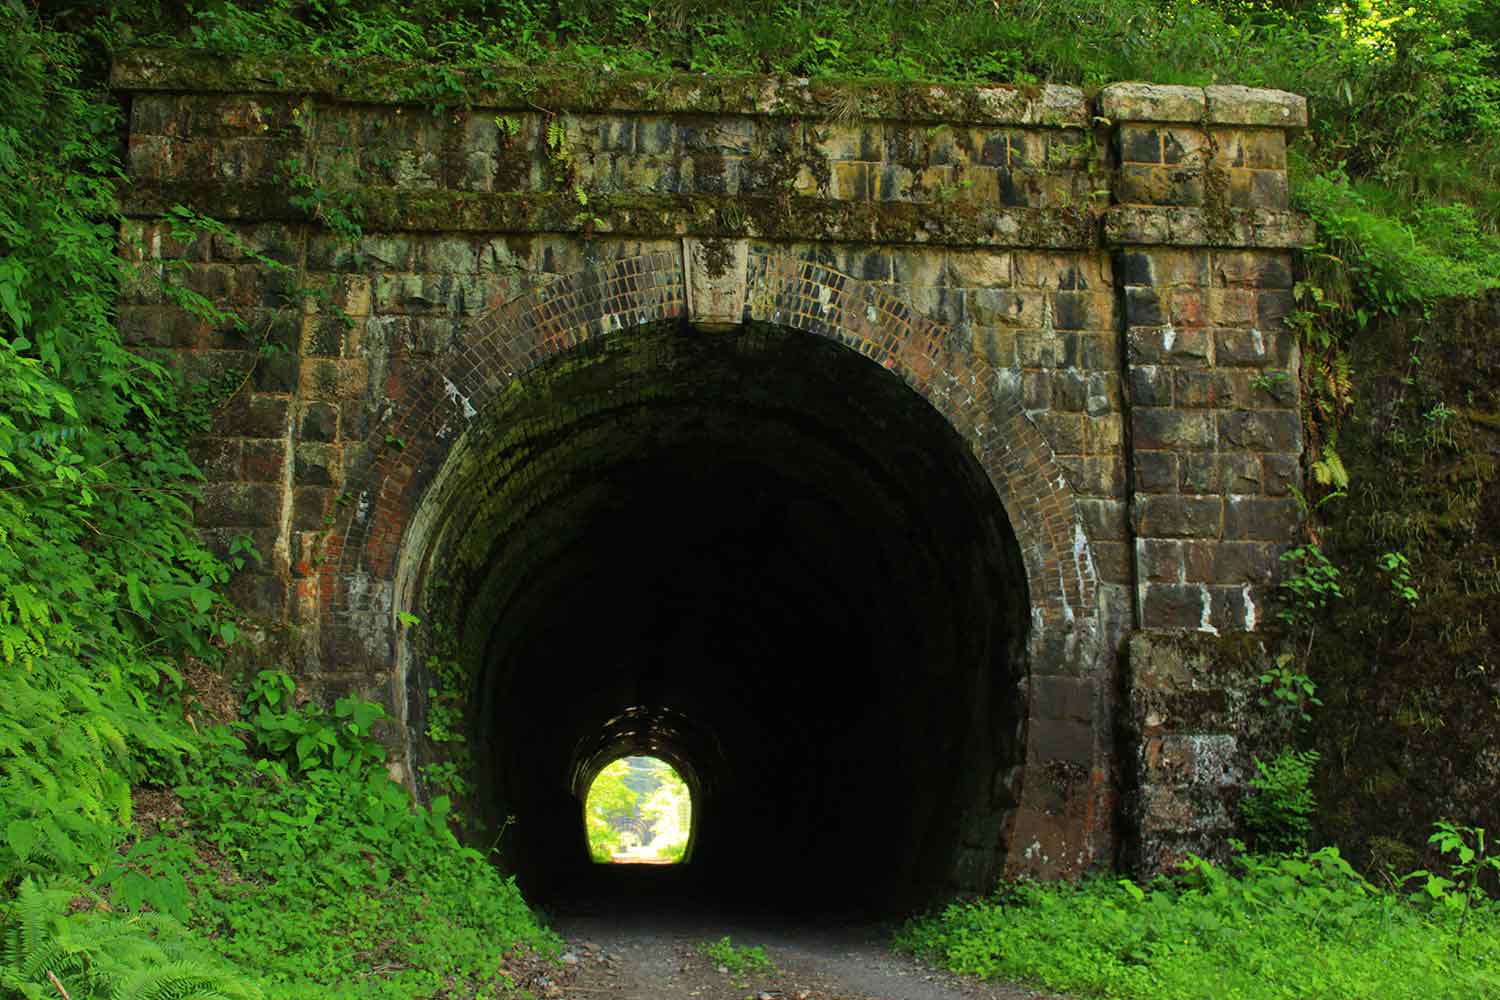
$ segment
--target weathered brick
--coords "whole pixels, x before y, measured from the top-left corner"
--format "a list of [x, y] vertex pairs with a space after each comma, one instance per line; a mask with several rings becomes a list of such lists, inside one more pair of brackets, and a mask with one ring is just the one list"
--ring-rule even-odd
[[1224, 501], [1216, 496], [1148, 495], [1139, 497], [1134, 509], [1137, 533], [1142, 536], [1173, 538], [1218, 538], [1224, 522]]
[[260, 482], [280, 484], [282, 482], [286, 456], [286, 445], [282, 439], [251, 439], [244, 442], [243, 459], [243, 478], [250, 482]]
[[259, 438], [273, 438], [286, 434], [289, 403], [285, 398], [267, 397], [242, 391], [216, 412], [213, 421], [213, 433], [225, 436], [237, 436]]
[[1213, 449], [1216, 444], [1216, 422], [1211, 411], [1189, 411], [1160, 408], [1140, 408], [1132, 410], [1132, 444], [1138, 450], [1187, 452]]
[[1166, 167], [1143, 167], [1129, 165], [1122, 167], [1115, 194], [1121, 204], [1138, 203], [1171, 206], [1200, 206], [1204, 199], [1204, 176], [1198, 168], [1184, 166]]
[[1061, 761], [1088, 764], [1093, 758], [1095, 739], [1095, 726], [1090, 722], [1077, 722], [1034, 717], [1029, 726], [1028, 739], [1028, 752], [1033, 759], [1039, 762]]
[[303, 407], [300, 425], [300, 438], [305, 441], [330, 442], [337, 438], [339, 410], [337, 406], [331, 403], [314, 400]]
[[189, 444], [189, 455], [207, 481], [237, 481], [242, 478], [241, 465], [242, 444], [239, 440], [217, 437], [198, 437]]
[[1036, 414], [1033, 418], [1047, 441], [1057, 454], [1082, 454], [1087, 452], [1087, 423], [1089, 418], [1081, 413], [1070, 413], [1053, 410]]
[[1090, 679], [1060, 676], [1036, 675], [1031, 680], [1031, 711], [1034, 719], [1082, 722], [1091, 722], [1095, 715], [1094, 705], [1096, 694], [1094, 682]]
[[1301, 450], [1301, 426], [1299, 414], [1294, 410], [1259, 410], [1221, 413], [1218, 417], [1218, 439], [1221, 447], [1261, 452], [1294, 452]]
[[1172, 785], [1196, 785], [1229, 787], [1240, 783], [1238, 741], [1233, 734], [1186, 734], [1176, 733], [1147, 739], [1141, 748], [1143, 781]]
[[1267, 585], [1271, 583], [1278, 567], [1278, 546], [1269, 543], [1224, 541], [1214, 545], [1211, 581], [1225, 586], [1247, 583], [1258, 585]]
[[1116, 132], [1120, 158], [1123, 163], [1150, 164], [1159, 164], [1163, 163], [1162, 140], [1160, 131], [1156, 128], [1124, 123]]
[[342, 455], [339, 446], [312, 442], [306, 442], [296, 445], [294, 474], [296, 484], [300, 486], [338, 486], [342, 481]]
[[1250, 206], [1257, 209], [1284, 210], [1289, 207], [1290, 199], [1287, 175], [1283, 171], [1257, 170], [1249, 173]]
[[1234, 385], [1227, 373], [1211, 369], [1174, 369], [1172, 373], [1174, 387], [1173, 398], [1176, 406], [1183, 409], [1223, 408], [1234, 404]]
[[1100, 580], [1106, 584], [1127, 585], [1133, 583], [1131, 547], [1129, 543], [1121, 541], [1100, 541], [1091, 539], [1091, 549], [1093, 553], [1096, 571]]
[[1165, 314], [1159, 294], [1150, 287], [1140, 287], [1132, 286], [1125, 289], [1124, 304], [1124, 318], [1127, 325], [1134, 327], [1154, 327], [1162, 325], [1165, 321]]
[[[1012, 282], [1012, 255], [1007, 252], [981, 251], [954, 251], [947, 253], [946, 265], [955, 284], [977, 288], [1008, 288]], [[912, 280], [912, 284], [925, 284], [920, 281]]]
[[1212, 623], [1212, 596], [1202, 584], [1143, 583], [1141, 587], [1143, 594], [1141, 616], [1142, 627], [1149, 628], [1196, 629]]
[[1174, 375], [1177, 370], [1169, 367], [1152, 365], [1131, 365], [1128, 370], [1128, 384], [1130, 404], [1136, 407], [1160, 407], [1171, 406], [1173, 402]]
[[281, 513], [280, 490], [278, 486], [252, 483], [210, 483], [203, 487], [201, 498], [195, 506], [195, 523], [202, 527], [265, 526], [277, 523]]
[[1179, 493], [1179, 456], [1169, 451], [1137, 451], [1133, 461], [1135, 477], [1134, 487], [1137, 491], [1145, 493]]
[[1080, 498], [1077, 503], [1085, 528], [1091, 540], [1122, 541], [1128, 538], [1127, 525], [1127, 506], [1124, 502], [1110, 499]]
[[1113, 296], [1100, 292], [1070, 291], [1059, 291], [1052, 295], [1052, 313], [1055, 327], [1060, 330], [1104, 330], [1114, 327], [1113, 319], [1114, 303]]
[[1286, 316], [1296, 310], [1296, 304], [1292, 291], [1287, 289], [1274, 289], [1260, 292], [1257, 303], [1257, 322], [1264, 330], [1278, 330]]
[[1141, 580], [1151, 582], [1166, 582], [1171, 583], [1186, 582], [1189, 578], [1187, 566], [1190, 543], [1179, 539], [1142, 538], [1137, 541], [1138, 564], [1137, 569]]
[[1200, 129], [1180, 126], [1163, 129], [1163, 162], [1169, 165], [1180, 164], [1187, 166], [1198, 167], [1204, 166], [1208, 144], [1207, 138]]
[[277, 351], [260, 356], [254, 360], [251, 384], [257, 392], [276, 393], [292, 393], [299, 383], [300, 377], [301, 359], [293, 353]]
[[1180, 488], [1183, 493], [1227, 493], [1240, 494], [1261, 492], [1261, 466], [1258, 454], [1207, 452], [1183, 455]]
[[1127, 335], [1128, 357], [1133, 364], [1170, 364], [1182, 366], [1202, 366], [1208, 363], [1212, 347], [1210, 330], [1203, 328], [1179, 329], [1170, 325], [1153, 328], [1131, 328]]
[[1206, 105], [1204, 89], [1196, 87], [1143, 83], [1118, 83], [1105, 86], [1099, 94], [1099, 114], [1118, 124], [1128, 122], [1198, 122], [1204, 117]]
[[1247, 251], [1219, 251], [1213, 254], [1212, 271], [1214, 285], [1219, 287], [1263, 290], [1278, 289], [1290, 289], [1293, 284], [1290, 256], [1283, 252]]
[[1224, 539], [1236, 540], [1286, 541], [1293, 538], [1301, 522], [1300, 506], [1295, 498], [1267, 498], [1237, 496], [1228, 498], [1225, 504]]
[[1093, 371], [1088, 376], [1087, 387], [1086, 410], [1091, 417], [1102, 417], [1108, 414], [1119, 414], [1123, 409], [1123, 399], [1122, 378], [1115, 372], [1105, 372]]
[[287, 600], [287, 587], [285, 581], [273, 574], [256, 572], [243, 572], [232, 575], [227, 586], [228, 595], [237, 607], [257, 616], [264, 616], [273, 620], [280, 620], [284, 618]]
[[1087, 377], [1077, 370], [1058, 370], [1050, 376], [1051, 389], [1050, 396], [1051, 406], [1058, 411], [1083, 411], [1086, 407], [1088, 392], [1088, 384]]
[[1079, 494], [1098, 496], [1121, 496], [1124, 492], [1124, 469], [1122, 460], [1114, 456], [1103, 457], [1059, 456], [1057, 461], [1063, 468], [1073, 487]]
[[1268, 496], [1289, 496], [1294, 489], [1299, 489], [1303, 486], [1300, 458], [1296, 455], [1269, 454], [1262, 457], [1263, 471], [1263, 489]]
[[1277, 90], [1244, 87], [1239, 85], [1217, 85], [1204, 88], [1205, 107], [1208, 120], [1214, 123], [1246, 125], [1273, 126], [1289, 129], [1303, 129], [1307, 123], [1306, 99], [1300, 95]]
[[965, 294], [966, 317], [972, 322], [981, 326], [1007, 326], [1039, 330], [1043, 324], [1045, 308], [1045, 297], [1043, 293], [988, 289], [974, 289]]
[[291, 529], [302, 531], [314, 531], [326, 528], [325, 515], [331, 513], [336, 491], [328, 488], [313, 486], [298, 486], [293, 489], [293, 505]]
[[1113, 412], [1096, 415], [1091, 415], [1087, 425], [1087, 445], [1089, 453], [1098, 455], [1119, 454], [1122, 448], [1124, 439], [1124, 417], [1121, 413]]

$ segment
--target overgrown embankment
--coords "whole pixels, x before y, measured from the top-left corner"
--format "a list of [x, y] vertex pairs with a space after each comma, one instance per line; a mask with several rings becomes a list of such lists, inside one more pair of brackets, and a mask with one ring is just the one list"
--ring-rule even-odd
[[299, 705], [285, 676], [266, 672], [252, 689], [252, 711], [239, 718], [234, 697], [206, 698], [221, 683], [211, 669], [238, 634], [233, 611], [219, 594], [234, 567], [205, 550], [192, 528], [191, 505], [198, 476], [185, 445], [207, 423], [209, 404], [187, 393], [168, 367], [122, 346], [113, 309], [122, 279], [164, 295], [175, 294], [169, 274], [133, 272], [115, 254], [118, 108], [85, 77], [82, 38], [50, 30], [14, 3], [0, 20], [0, 458], [0, 995], [28, 997], [492, 996], [510, 992], [515, 948], [550, 947], [516, 890], [480, 852], [459, 847], [440, 802], [418, 809], [384, 771], [382, 747], [371, 738], [380, 707], [348, 698], [329, 709]]
[[1317, 785], [1322, 835], [1376, 864], [1411, 865], [1422, 850], [1432, 822], [1445, 816], [1500, 832], [1500, 594], [1500, 341], [1500, 292], [1380, 321], [1348, 341], [1353, 388], [1351, 409], [1339, 424], [1337, 447], [1349, 472], [1348, 496], [1325, 503], [1319, 512], [1324, 552], [1341, 571], [1344, 597], [1331, 603], [1313, 638], [1309, 668], [1322, 693], [1314, 742], [1323, 755]]

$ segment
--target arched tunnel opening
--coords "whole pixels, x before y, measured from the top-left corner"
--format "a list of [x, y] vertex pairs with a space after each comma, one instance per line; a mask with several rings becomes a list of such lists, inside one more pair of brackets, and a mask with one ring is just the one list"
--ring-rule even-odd
[[1024, 762], [1024, 642], [1029, 607], [1020, 553], [999, 498], [959, 432], [899, 377], [843, 345], [782, 327], [752, 325], [724, 335], [669, 322], [612, 333], [555, 357], [513, 381], [498, 401], [473, 417], [427, 494], [409, 533], [400, 593], [429, 626], [406, 652], [406, 717], [418, 775], [456, 745], [431, 739], [461, 729], [473, 786], [462, 805], [534, 901], [605, 887], [612, 867], [593, 864], [585, 834], [584, 798], [599, 770], [624, 755], [651, 755], [670, 764], [690, 787], [695, 817], [684, 863], [661, 875], [683, 891], [899, 910], [959, 889], [988, 890], [1004, 858]]

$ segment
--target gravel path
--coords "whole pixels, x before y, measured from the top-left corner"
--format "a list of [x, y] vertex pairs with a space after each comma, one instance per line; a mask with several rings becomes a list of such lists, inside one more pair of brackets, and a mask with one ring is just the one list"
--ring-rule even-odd
[[[653, 905], [615, 901], [571, 903], [554, 914], [554, 926], [569, 941], [564, 975], [558, 981], [542, 985], [541, 995], [562, 1000], [929, 1000], [1043, 1000], [1045, 995], [1012, 985], [980, 982], [940, 972], [889, 950], [890, 927], [847, 917], [789, 918], [769, 912], [754, 914], [715, 909], [699, 904]], [[774, 969], [738, 976], [714, 964], [699, 947], [728, 935], [736, 946], [762, 946]]]

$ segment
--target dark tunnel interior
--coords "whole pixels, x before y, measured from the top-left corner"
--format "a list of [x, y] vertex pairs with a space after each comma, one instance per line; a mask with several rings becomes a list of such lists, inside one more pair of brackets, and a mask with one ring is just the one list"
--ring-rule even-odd
[[[598, 770], [621, 755], [652, 754], [676, 766], [692, 790], [696, 823], [685, 863], [660, 877], [697, 892], [795, 900], [836, 897], [875, 909], [907, 907], [959, 888], [987, 888], [1002, 858], [1024, 757], [1020, 688], [1028, 602], [1019, 553], [998, 497], [960, 436], [933, 407], [895, 376], [847, 347], [803, 333], [766, 325], [718, 335], [670, 323], [612, 334], [554, 359], [511, 385], [502, 401], [474, 420], [424, 504], [433, 505], [418, 590], [425, 620], [442, 623], [467, 685], [464, 712], [476, 791], [467, 806], [534, 901], [607, 885], [611, 867], [589, 861], [582, 802]], [[409, 676], [409, 727], [429, 761], [442, 749], [421, 741], [433, 674], [422, 668]]]

